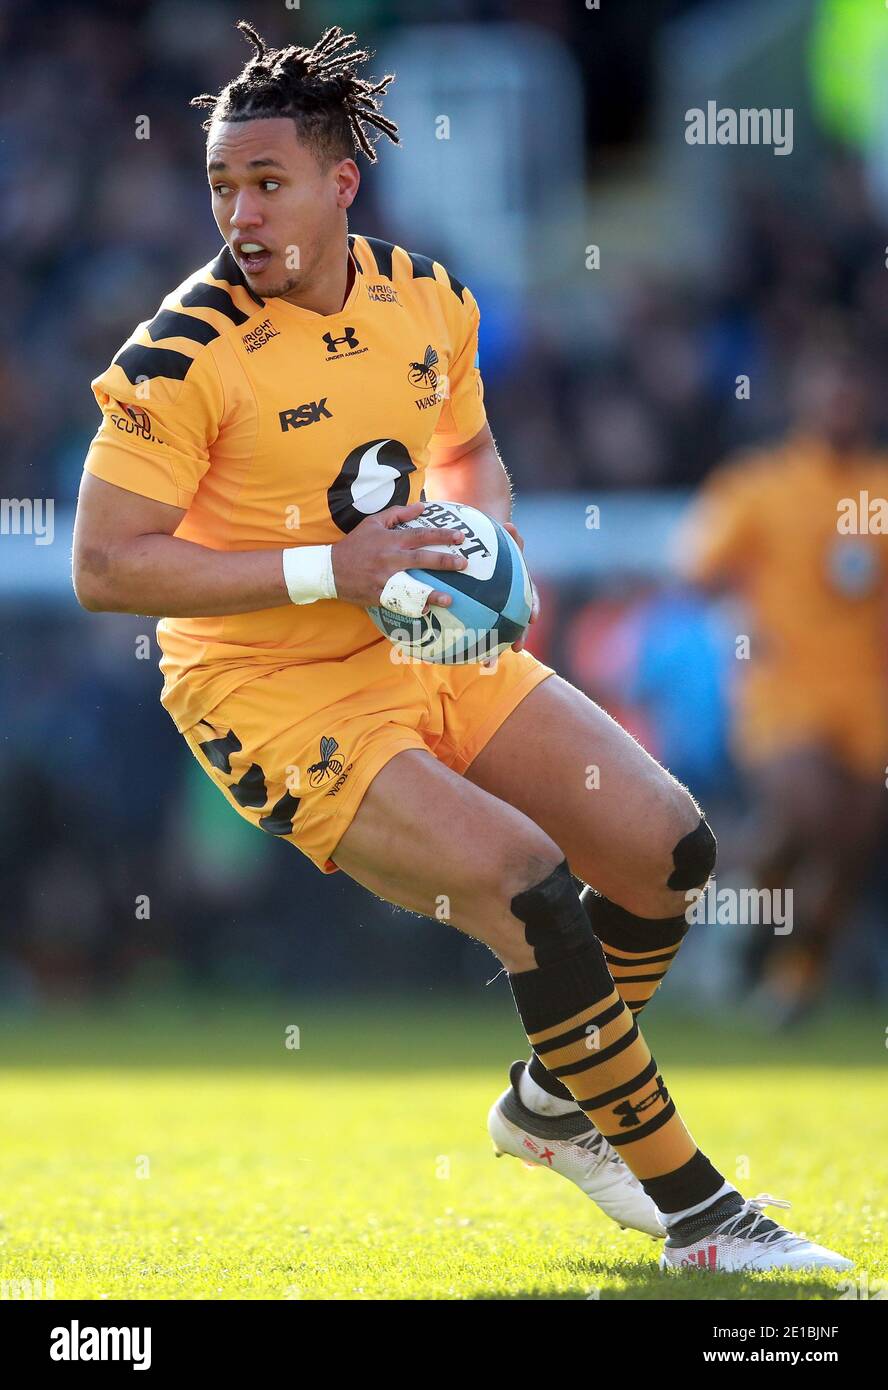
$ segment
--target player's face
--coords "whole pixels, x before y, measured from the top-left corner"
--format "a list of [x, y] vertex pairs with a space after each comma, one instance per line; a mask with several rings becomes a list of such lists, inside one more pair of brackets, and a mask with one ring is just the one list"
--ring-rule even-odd
[[214, 215], [218, 226], [253, 291], [265, 299], [287, 294], [309, 283], [338, 247], [344, 209], [351, 204], [357, 184], [357, 169], [352, 160], [343, 160], [323, 170], [311, 148], [299, 138], [295, 123], [286, 117], [216, 124], [208, 134], [207, 163]]
[[823, 436], [832, 447], [840, 451], [852, 448], [863, 440], [869, 432], [871, 423], [871, 399], [868, 384], [860, 372], [842, 363], [825, 360], [814, 365], [803, 377], [800, 389], [800, 402], [802, 419], [807, 426]]

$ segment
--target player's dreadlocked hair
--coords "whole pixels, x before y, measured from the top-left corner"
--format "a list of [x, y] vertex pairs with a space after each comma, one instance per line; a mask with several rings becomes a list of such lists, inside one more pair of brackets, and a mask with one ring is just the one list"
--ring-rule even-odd
[[211, 106], [212, 114], [202, 127], [208, 130], [215, 120], [235, 122], [272, 117], [291, 117], [322, 162], [350, 157], [359, 148], [371, 162], [377, 161], [372, 139], [365, 127], [373, 127], [398, 144], [397, 125], [381, 114], [378, 98], [395, 76], [389, 73], [374, 85], [355, 71], [372, 56], [367, 49], [348, 50], [357, 36], [344, 33], [339, 25], [329, 28], [311, 50], [297, 45], [271, 50], [249, 23], [241, 19], [236, 27], [256, 50], [239, 75], [217, 95], [203, 94], [192, 99], [191, 106]]

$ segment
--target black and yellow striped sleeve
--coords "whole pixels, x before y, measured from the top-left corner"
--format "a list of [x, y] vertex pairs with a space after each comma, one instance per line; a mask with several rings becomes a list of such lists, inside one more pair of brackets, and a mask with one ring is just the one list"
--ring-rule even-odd
[[104, 373], [90, 383], [103, 417], [85, 460], [85, 470], [106, 481], [149, 498], [187, 509], [210, 462], [209, 449], [217, 437], [224, 410], [224, 390], [210, 344], [219, 337], [218, 314], [230, 314], [231, 297], [211, 285], [199, 283], [172, 304], [167, 301], [152, 320], [141, 326]]
[[433, 437], [433, 444], [449, 448], [467, 442], [480, 432], [486, 422], [483, 383], [479, 367], [478, 338], [480, 310], [471, 291], [437, 260], [376, 238], [360, 236], [351, 239], [352, 249], [363, 272], [390, 280], [397, 289], [409, 289], [415, 285], [426, 287], [437, 286], [449, 338], [449, 367], [443, 383], [445, 399]]
[[453, 447], [467, 442], [480, 432], [486, 422], [483, 384], [479, 364], [478, 339], [480, 311], [470, 289], [459, 285], [459, 295], [450, 295], [452, 332], [451, 358], [447, 378], [447, 393], [433, 438], [433, 446]]

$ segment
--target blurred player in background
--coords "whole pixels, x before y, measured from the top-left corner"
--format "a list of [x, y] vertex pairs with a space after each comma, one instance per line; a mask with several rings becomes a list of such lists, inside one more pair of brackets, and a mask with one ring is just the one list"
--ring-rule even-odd
[[793, 932], [779, 936], [763, 925], [756, 926], [745, 956], [747, 983], [756, 983], [756, 999], [776, 1025], [788, 1024], [812, 1008], [827, 984], [829, 960], [864, 880], [881, 826], [888, 760], [888, 672], [886, 668], [886, 607], [888, 572], [888, 457], [872, 444], [873, 388], [866, 362], [847, 345], [812, 348], [797, 365], [791, 391], [794, 421], [784, 441], [725, 464], [708, 479], [683, 529], [678, 555], [684, 574], [699, 585], [736, 594], [748, 608], [749, 661], [738, 661], [734, 711], [734, 753], [749, 779], [755, 802], [754, 859], [760, 888], [793, 890]]

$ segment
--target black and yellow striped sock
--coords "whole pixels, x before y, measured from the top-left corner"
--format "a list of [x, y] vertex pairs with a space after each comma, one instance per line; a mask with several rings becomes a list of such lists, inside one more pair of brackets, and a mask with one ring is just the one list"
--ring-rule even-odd
[[621, 997], [633, 1015], [637, 1016], [650, 1001], [670, 969], [690, 925], [684, 914], [664, 919], [648, 919], [626, 911], [586, 886], [580, 897], [595, 933], [602, 944], [607, 963]]
[[[534, 948], [538, 968], [509, 974], [515, 1003], [534, 1052], [551, 1076], [556, 1078], [625, 1161], [662, 1212], [682, 1210], [706, 1201], [724, 1186], [724, 1179], [695, 1144], [677, 1111], [654, 1060], [608, 969], [601, 943], [594, 937], [573, 883], [565, 885], [566, 860], [543, 883], [513, 899], [512, 912], [526, 923], [526, 938]], [[557, 932], [550, 928], [555, 914], [572, 919]]]
[[[647, 919], [625, 911], [586, 886], [579, 896], [595, 933], [602, 945], [605, 958], [618, 993], [633, 1016], [637, 1017], [650, 1001], [668, 972], [690, 925], [684, 915], [665, 919]], [[572, 1100], [571, 1093], [534, 1053], [528, 1064], [528, 1072], [533, 1081], [550, 1095], [562, 1100]]]

